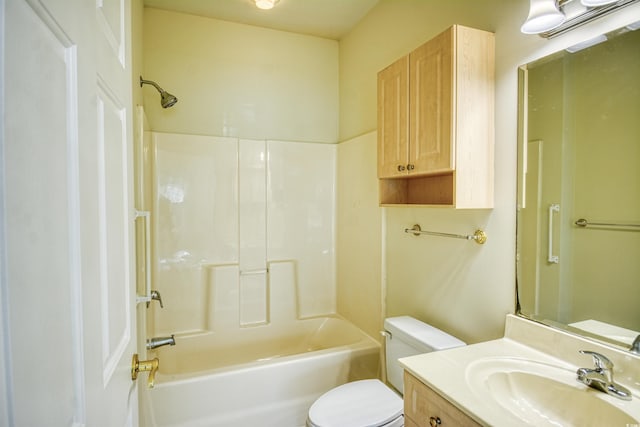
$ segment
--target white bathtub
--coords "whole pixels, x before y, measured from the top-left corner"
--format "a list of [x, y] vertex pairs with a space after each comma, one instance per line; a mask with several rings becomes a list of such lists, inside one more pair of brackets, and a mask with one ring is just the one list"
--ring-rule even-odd
[[308, 408], [320, 395], [332, 388], [352, 380], [378, 377], [379, 344], [350, 323], [338, 317], [322, 317], [295, 321], [285, 327], [271, 325], [249, 328], [240, 328], [230, 333], [212, 333], [189, 337], [176, 337], [176, 346], [163, 347], [149, 354], [160, 358], [160, 368], [156, 378], [156, 387], [149, 393], [153, 423], [159, 427], [192, 427], [196, 426], [219, 427], [299, 427], [305, 424]]

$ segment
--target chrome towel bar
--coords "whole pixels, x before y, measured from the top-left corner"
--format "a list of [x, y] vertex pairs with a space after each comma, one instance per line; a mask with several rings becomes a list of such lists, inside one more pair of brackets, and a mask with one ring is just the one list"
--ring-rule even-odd
[[479, 244], [483, 244], [487, 241], [487, 236], [485, 232], [479, 229], [475, 231], [473, 235], [464, 235], [448, 233], [437, 232], [429, 231], [422, 230], [419, 224], [415, 224], [411, 229], [404, 229], [404, 233], [411, 233], [415, 236], [423, 235], [429, 235], [443, 237], [447, 237], [468, 240], [472, 240]]
[[575, 225], [579, 226], [580, 227], [597, 226], [616, 227], [639, 227], [640, 229], [640, 224], [617, 223], [609, 223], [589, 222], [587, 219], [581, 218], [575, 221]]

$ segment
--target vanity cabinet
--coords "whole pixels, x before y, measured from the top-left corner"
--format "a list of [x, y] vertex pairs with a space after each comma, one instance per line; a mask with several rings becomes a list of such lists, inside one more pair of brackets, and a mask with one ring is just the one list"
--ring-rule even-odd
[[494, 106], [494, 38], [493, 33], [456, 25], [450, 28], [378, 73], [378, 176], [380, 183], [380, 201], [382, 205], [407, 204], [442, 205], [463, 208], [493, 208]]
[[405, 371], [404, 376], [404, 404], [405, 426], [412, 427], [425, 427], [438, 426], [445, 427], [449, 426], [470, 427], [482, 426], [476, 422], [437, 393], [409, 373]]

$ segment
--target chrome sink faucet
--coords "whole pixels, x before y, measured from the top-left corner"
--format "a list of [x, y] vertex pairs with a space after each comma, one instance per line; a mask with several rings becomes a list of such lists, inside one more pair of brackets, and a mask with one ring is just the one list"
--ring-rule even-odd
[[606, 357], [600, 353], [584, 350], [579, 350], [581, 354], [592, 355], [595, 366], [595, 369], [583, 368], [577, 369], [577, 380], [588, 386], [623, 400], [631, 400], [632, 396], [630, 391], [624, 387], [614, 382], [613, 377], [613, 363]]
[[635, 339], [630, 348], [630, 351], [637, 354], [640, 354], [640, 335], [638, 335]]

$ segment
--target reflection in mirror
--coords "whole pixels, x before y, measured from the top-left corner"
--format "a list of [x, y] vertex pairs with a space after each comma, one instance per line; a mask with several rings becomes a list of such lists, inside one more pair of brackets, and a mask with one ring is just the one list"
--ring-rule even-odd
[[640, 332], [640, 32], [626, 28], [600, 38], [600, 43], [574, 52], [565, 51], [521, 67], [519, 76], [520, 94], [519, 107], [520, 133], [518, 163], [517, 283], [520, 314], [545, 323], [628, 348]]

